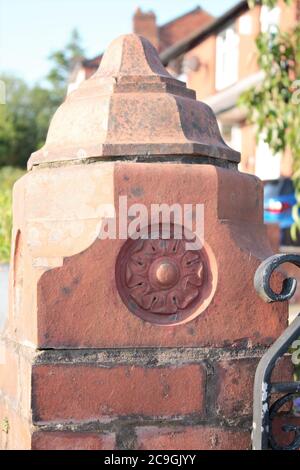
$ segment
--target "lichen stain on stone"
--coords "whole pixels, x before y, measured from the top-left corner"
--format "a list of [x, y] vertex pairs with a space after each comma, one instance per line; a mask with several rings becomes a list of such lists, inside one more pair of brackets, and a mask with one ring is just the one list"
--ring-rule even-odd
[[140, 187], [134, 187], [133, 189], [132, 187], [131, 193], [136, 197], [140, 197], [144, 195], [144, 189]]
[[42, 245], [40, 238], [40, 231], [35, 227], [31, 227], [28, 232], [28, 245], [31, 247], [38, 247]]
[[9, 430], [9, 422], [7, 417], [5, 417], [1, 422], [1, 429], [4, 433], [8, 434]]
[[61, 292], [65, 295], [69, 295], [71, 292], [71, 288], [66, 286], [61, 288]]

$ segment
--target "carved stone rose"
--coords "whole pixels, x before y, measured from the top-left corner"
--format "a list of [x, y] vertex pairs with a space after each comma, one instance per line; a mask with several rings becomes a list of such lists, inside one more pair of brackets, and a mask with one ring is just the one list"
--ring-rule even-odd
[[129, 240], [126, 247], [120, 255], [118, 262], [118, 268], [121, 272], [119, 278], [119, 289], [122, 298], [130, 310], [137, 314], [141, 312], [163, 316], [179, 314], [195, 306], [200, 298], [205, 275], [205, 267], [201, 250], [186, 250], [187, 239], [165, 239], [161, 237], [157, 239], [149, 239]]

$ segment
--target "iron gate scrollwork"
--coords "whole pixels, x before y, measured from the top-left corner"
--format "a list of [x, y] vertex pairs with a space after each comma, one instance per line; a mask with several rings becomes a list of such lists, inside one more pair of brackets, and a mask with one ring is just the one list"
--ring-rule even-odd
[[[274, 433], [273, 424], [275, 418], [286, 404], [294, 401], [300, 395], [300, 382], [292, 382], [272, 383], [271, 380], [272, 373], [276, 365], [277, 361], [287, 353], [295, 341], [300, 338], [300, 313], [284, 332], [266, 352], [260, 361], [256, 373], [254, 387], [253, 427], [252, 436], [253, 450], [265, 450], [269, 449], [278, 450], [297, 450], [300, 446], [300, 426], [292, 423], [283, 425], [282, 430], [287, 433], [291, 433], [291, 442], [285, 445], [278, 442]], [[278, 267], [284, 263], [291, 263], [300, 268], [300, 255], [290, 254], [283, 254], [281, 255], [275, 255], [265, 260], [256, 271], [254, 282], [255, 288], [262, 299], [269, 303], [278, 301], [280, 302], [288, 300], [294, 295], [297, 285], [296, 279], [288, 278], [283, 281], [282, 289], [280, 293], [275, 293], [272, 288], [270, 283], [272, 274]], [[271, 404], [271, 398], [279, 394], [282, 396]]]

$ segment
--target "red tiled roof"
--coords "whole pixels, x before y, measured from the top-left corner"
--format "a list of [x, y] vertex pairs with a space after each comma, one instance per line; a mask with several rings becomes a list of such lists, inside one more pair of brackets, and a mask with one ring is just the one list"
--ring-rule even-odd
[[248, 2], [247, 0], [242, 0], [236, 4], [229, 10], [219, 17], [211, 20], [201, 26], [192, 30], [182, 39], [160, 53], [160, 58], [164, 66], [169, 64], [172, 61], [186, 53], [195, 47], [212, 34], [216, 34], [219, 30], [223, 29], [226, 24], [236, 18], [249, 9]]
[[159, 28], [159, 33], [161, 46], [160, 51], [161, 52], [172, 45], [183, 39], [195, 30], [196, 30], [208, 23], [212, 21], [214, 18], [204, 10], [198, 6], [197, 8], [179, 17], [160, 27]]
[[[159, 51], [161, 52], [178, 42], [186, 38], [188, 35], [209, 23], [215, 18], [200, 7], [197, 7], [191, 11], [159, 27], [158, 28], [159, 40], [160, 44]], [[103, 54], [101, 54], [91, 59], [85, 59], [82, 61], [82, 65], [86, 70], [87, 78], [95, 72], [101, 61]]]
[[83, 66], [87, 68], [98, 68], [99, 65], [101, 61], [103, 54], [101, 54], [91, 59], [84, 59], [82, 63]]

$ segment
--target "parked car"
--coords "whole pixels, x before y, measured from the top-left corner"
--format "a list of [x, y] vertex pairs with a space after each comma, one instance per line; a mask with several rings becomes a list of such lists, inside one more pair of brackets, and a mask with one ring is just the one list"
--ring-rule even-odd
[[290, 228], [293, 223], [292, 208], [296, 202], [295, 192], [293, 183], [290, 178], [282, 178], [275, 180], [264, 181], [264, 219], [265, 223], [279, 224], [281, 235], [280, 243], [284, 245], [296, 244], [292, 240], [290, 234]]

